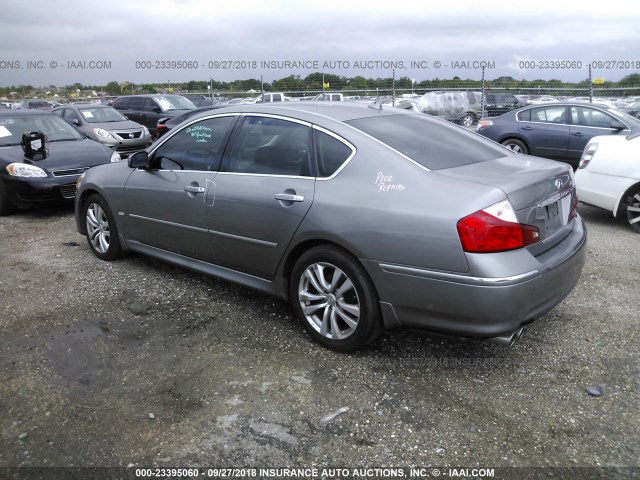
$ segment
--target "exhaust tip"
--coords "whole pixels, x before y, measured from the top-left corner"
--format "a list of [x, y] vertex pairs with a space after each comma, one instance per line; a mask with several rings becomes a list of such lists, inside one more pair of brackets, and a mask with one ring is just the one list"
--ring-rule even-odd
[[523, 333], [525, 327], [522, 327], [508, 334], [496, 337], [490, 338], [488, 339], [490, 342], [505, 346], [511, 346], [518, 340], [519, 340]]

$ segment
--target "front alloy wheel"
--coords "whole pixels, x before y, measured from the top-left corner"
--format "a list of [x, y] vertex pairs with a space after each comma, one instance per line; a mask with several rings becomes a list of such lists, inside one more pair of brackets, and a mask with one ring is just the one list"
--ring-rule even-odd
[[640, 233], [640, 189], [630, 195], [627, 199], [627, 205], [626, 210], [628, 222], [633, 229]]
[[383, 330], [378, 298], [374, 286], [363, 268], [356, 259], [336, 247], [327, 245], [314, 248], [302, 255], [293, 268], [290, 285], [290, 294], [293, 308], [307, 330], [316, 340], [327, 347], [338, 351], [349, 352], [365, 346], [375, 340]]
[[91, 249], [96, 256], [103, 260], [112, 260], [122, 256], [122, 251], [118, 237], [118, 233], [113, 216], [105, 200], [98, 195], [92, 195], [85, 204], [84, 213], [87, 240]]

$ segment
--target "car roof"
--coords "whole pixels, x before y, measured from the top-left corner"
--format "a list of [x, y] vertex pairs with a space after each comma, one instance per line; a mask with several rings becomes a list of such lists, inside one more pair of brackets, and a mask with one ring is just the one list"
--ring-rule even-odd
[[115, 99], [126, 98], [149, 98], [170, 97], [181, 97], [184, 95], [178, 94], [140, 94], [136, 95], [125, 95], [119, 96]]
[[36, 115], [52, 115], [52, 113], [48, 111], [40, 110], [31, 110], [13, 109], [4, 110], [0, 111], [0, 116], [10, 116], [17, 115], [21, 116]]
[[587, 102], [580, 102], [574, 101], [572, 102], [558, 101], [556, 102], [543, 102], [538, 104], [528, 105], [523, 108], [527, 108], [525, 109], [549, 106], [561, 107], [559, 106], [583, 106], [594, 107], [602, 109], [613, 109], [610, 105], [594, 102], [593, 103]]
[[306, 101], [304, 102], [292, 102], [253, 104], [237, 104], [217, 109], [213, 112], [209, 111], [199, 114], [196, 118], [214, 114], [233, 113], [243, 113], [276, 114], [310, 120], [314, 117], [322, 117], [341, 122], [356, 119], [389, 115], [425, 115], [421, 113], [387, 106], [380, 108], [372, 104], [352, 102], [333, 103], [321, 101]]

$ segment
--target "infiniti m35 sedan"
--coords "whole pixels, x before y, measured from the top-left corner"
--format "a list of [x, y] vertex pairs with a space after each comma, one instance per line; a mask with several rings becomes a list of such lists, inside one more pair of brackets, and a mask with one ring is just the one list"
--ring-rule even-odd
[[511, 344], [525, 325], [555, 307], [576, 286], [585, 260], [586, 230], [578, 213], [573, 170], [566, 164], [518, 154], [446, 121], [398, 108], [322, 102], [295, 102], [270, 105], [241, 105], [204, 112], [188, 119], [152, 146], [121, 163], [92, 168], [77, 182], [76, 223], [96, 257], [111, 261], [131, 250], [289, 300], [298, 319], [314, 339], [333, 350], [349, 352], [370, 344], [388, 328], [404, 326], [450, 335], [490, 339]]

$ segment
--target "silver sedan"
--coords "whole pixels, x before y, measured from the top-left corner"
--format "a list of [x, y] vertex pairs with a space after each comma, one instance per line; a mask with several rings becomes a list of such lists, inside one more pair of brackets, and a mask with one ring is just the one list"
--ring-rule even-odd
[[241, 105], [205, 112], [189, 119], [147, 150], [130, 156], [128, 162], [92, 168], [80, 179], [76, 201], [76, 226], [98, 258], [110, 261], [132, 251], [241, 284], [287, 300], [310, 335], [323, 345], [338, 351], [352, 351], [370, 344], [389, 328], [400, 326], [418, 328], [442, 334], [491, 339], [510, 344], [526, 324], [555, 307], [576, 286], [585, 260], [586, 230], [578, 214], [573, 173], [569, 165], [515, 153], [462, 128], [426, 115], [395, 108], [321, 102], [295, 102], [271, 105]]

